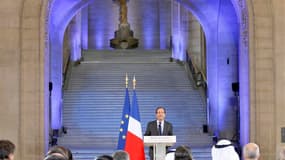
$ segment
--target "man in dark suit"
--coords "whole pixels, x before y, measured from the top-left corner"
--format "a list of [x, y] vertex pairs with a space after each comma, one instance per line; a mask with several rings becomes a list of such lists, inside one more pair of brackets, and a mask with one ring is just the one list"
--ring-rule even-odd
[[[157, 107], [155, 111], [156, 115], [156, 120], [152, 121], [147, 124], [147, 128], [145, 134], [143, 135], [148, 136], [169, 136], [173, 135], [173, 128], [171, 123], [166, 121], [165, 122], [166, 111], [164, 107], [160, 106], [158, 107]], [[149, 155], [151, 160], [153, 159], [153, 147], [150, 147], [149, 151]]]

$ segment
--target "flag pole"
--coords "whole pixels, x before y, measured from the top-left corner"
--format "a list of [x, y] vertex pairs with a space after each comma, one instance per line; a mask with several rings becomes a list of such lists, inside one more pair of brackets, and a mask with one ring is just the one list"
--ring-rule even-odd
[[125, 86], [126, 84], [125, 93], [125, 97], [123, 109], [120, 125], [119, 134], [118, 144], [117, 149], [120, 150], [124, 150], [125, 148], [126, 137], [127, 133], [129, 120], [130, 110], [131, 105], [130, 104], [129, 93], [128, 89], [128, 85], [129, 81], [128, 75], [126, 72], [125, 81]]
[[133, 79], [133, 97], [130, 115], [128, 127], [128, 132], [125, 145], [125, 151], [127, 151], [128, 152], [130, 156], [130, 160], [145, 160], [144, 146], [143, 139], [142, 128], [140, 120], [139, 109], [136, 93], [136, 79], [134, 74]]
[[134, 74], [133, 81], [133, 90], [137, 89], [136, 88], [136, 81], [135, 76]]
[[125, 83], [127, 89], [128, 87], [128, 82], [129, 78], [128, 80], [128, 74], [126, 72]]

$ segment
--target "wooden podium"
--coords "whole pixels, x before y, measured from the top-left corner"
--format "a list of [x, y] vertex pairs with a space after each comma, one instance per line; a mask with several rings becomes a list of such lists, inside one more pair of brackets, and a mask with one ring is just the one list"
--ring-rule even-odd
[[153, 160], [164, 160], [165, 158], [166, 152], [166, 148], [167, 146], [171, 146], [176, 143], [176, 136], [144, 136], [144, 142], [145, 146], [153, 146]]

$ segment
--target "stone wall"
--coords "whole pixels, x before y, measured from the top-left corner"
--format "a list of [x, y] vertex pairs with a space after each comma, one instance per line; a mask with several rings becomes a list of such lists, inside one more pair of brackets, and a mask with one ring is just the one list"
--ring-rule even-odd
[[276, 112], [275, 89], [276, 86], [274, 85], [276, 72], [274, 66], [274, 43], [273, 38], [274, 36], [273, 27], [272, 2], [268, 0], [262, 0], [260, 1], [251, 1], [249, 10], [251, 11], [249, 22], [250, 24], [250, 70], [250, 77], [251, 81], [250, 85], [251, 95], [250, 101], [251, 103], [250, 107], [251, 113], [250, 141], [252, 141], [260, 145], [262, 160], [273, 159], [275, 158], [275, 150], [276, 146], [275, 142], [276, 136], [276, 121], [275, 116]]
[[252, 6], [250, 17], [251, 28], [250, 40], [251, 52], [250, 54], [251, 78], [251, 140], [256, 142], [261, 146], [262, 158], [263, 160], [271, 159], [275, 159], [276, 153], [279, 148], [285, 144], [281, 142], [281, 127], [285, 126], [284, 114], [285, 114], [284, 83], [284, 74], [285, 76], [284, 66], [285, 34], [285, 22], [284, 18], [285, 12], [285, 2], [281, 0], [264, 0], [260, 1], [250, 1]]
[[[46, 122], [45, 118], [47, 113], [46, 107], [47, 103], [47, 95], [48, 85], [47, 80], [49, 71], [47, 65], [49, 56], [45, 55], [46, 19], [47, 1], [35, 0], [0, 0], [0, 33], [1, 37], [0, 42], [0, 69], [1, 77], [0, 86], [1, 116], [0, 126], [1, 130], [0, 134], [0, 138], [10, 139], [17, 145], [16, 155], [16, 159], [24, 159], [36, 160], [41, 159], [44, 154], [47, 145]], [[285, 56], [284, 52], [285, 48], [285, 5], [283, 0], [247, 0], [249, 12], [249, 31], [250, 93], [250, 140], [259, 144], [261, 148], [261, 160], [274, 159], [278, 148], [285, 145], [281, 141], [280, 128], [285, 126], [285, 121], [284, 117], [285, 111], [284, 85], [285, 77]]]
[[[276, 89], [274, 93], [275, 99], [274, 97], [276, 107], [274, 116], [275, 122], [276, 120], [275, 127], [275, 131], [273, 131], [273, 135], [275, 135], [276, 139], [276, 148], [278, 151], [281, 146], [285, 146], [285, 142], [281, 142], [281, 127], [285, 127], [285, 117], [284, 119], [285, 111], [285, 100], [284, 96], [285, 86], [284, 84], [285, 80], [285, 62], [284, 64], [285, 58], [285, 21], [284, 17], [285, 13], [285, 1], [283, 0], [275, 0], [272, 5], [273, 9], [274, 17], [273, 26], [274, 26], [273, 30], [275, 31], [273, 36], [273, 40], [274, 44], [273, 43], [274, 53], [273, 66], [276, 70], [274, 75], [275, 79], [273, 83], [274, 85], [275, 83], [275, 89]], [[263, 36], [268, 36], [268, 33]], [[266, 85], [271, 86], [272, 84], [268, 84]]]
[[0, 36], [1, 34], [0, 43], [0, 56], [1, 54], [0, 63], [0, 72], [1, 76], [0, 87], [0, 98], [1, 106], [0, 118], [1, 116], [0, 125], [1, 130], [0, 135], [0, 139], [10, 139], [18, 146], [20, 143], [19, 135], [20, 127], [20, 80], [19, 82], [20, 76], [20, 33], [19, 35], [20, 27], [20, 16], [22, 7], [21, 0], [17, 0], [13, 2], [8, 0], [4, 0], [0, 2], [0, 15], [1, 19], [0, 24]]
[[28, 0], [24, 1], [18, 0], [14, 1], [4, 0], [0, 2], [0, 14], [1, 18], [0, 27], [1, 40], [0, 45], [0, 70], [2, 79], [0, 83], [1, 118], [0, 125], [1, 130], [0, 135], [0, 139], [11, 139], [16, 145], [16, 159], [30, 159], [32, 160], [41, 159], [44, 154], [45, 147], [45, 138], [44, 109], [45, 104], [44, 97], [44, 63], [44, 53], [45, 21], [41, 21], [41, 18], [45, 17], [45, 12], [47, 8], [47, 2], [43, 2], [39, 0]]

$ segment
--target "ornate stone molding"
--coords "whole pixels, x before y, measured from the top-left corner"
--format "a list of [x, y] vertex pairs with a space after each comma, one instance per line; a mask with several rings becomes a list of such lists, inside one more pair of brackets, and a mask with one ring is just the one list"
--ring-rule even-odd
[[240, 28], [241, 30], [241, 34], [242, 48], [246, 50], [248, 50], [249, 33], [248, 16], [248, 12], [245, 0], [238, 0], [238, 5], [240, 12], [241, 16], [240, 14], [240, 20], [241, 24]]
[[45, 53], [48, 53], [49, 51], [49, 22], [50, 12], [52, 7], [51, 7], [54, 1], [55, 0], [48, 0], [47, 5], [46, 13], [45, 16], [46, 14], [45, 21], [45, 38], [44, 36], [45, 42], [44, 42], [45, 44]]

